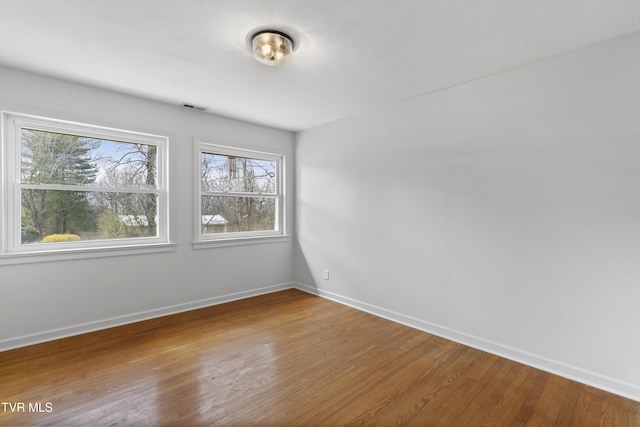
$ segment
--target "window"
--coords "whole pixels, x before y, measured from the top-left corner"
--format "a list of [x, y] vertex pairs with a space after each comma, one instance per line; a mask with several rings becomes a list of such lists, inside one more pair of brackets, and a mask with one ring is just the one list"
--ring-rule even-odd
[[198, 194], [197, 219], [197, 241], [202, 242], [224, 241], [253, 238], [265, 238], [284, 235], [283, 163], [285, 156], [200, 143], [197, 150], [197, 168], [199, 172], [197, 182]]
[[5, 125], [4, 169], [6, 202], [5, 235], [3, 243], [5, 253], [31, 253], [77, 251], [87, 249], [137, 247], [168, 242], [167, 185], [166, 154], [168, 139], [164, 137], [24, 115], [6, 113], [3, 118]]

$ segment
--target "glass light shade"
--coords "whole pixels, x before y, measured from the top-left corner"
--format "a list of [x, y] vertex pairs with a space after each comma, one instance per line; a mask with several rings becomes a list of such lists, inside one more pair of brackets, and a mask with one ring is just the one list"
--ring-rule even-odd
[[287, 61], [291, 56], [293, 49], [293, 43], [290, 37], [283, 33], [272, 31], [265, 31], [255, 34], [252, 38], [252, 50], [255, 58], [260, 62], [264, 64], [273, 66], [281, 64]]

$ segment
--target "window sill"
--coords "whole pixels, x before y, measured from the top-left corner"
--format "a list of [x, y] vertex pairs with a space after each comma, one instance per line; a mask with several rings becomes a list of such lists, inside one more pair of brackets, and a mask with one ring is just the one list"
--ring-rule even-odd
[[150, 254], [166, 252], [172, 252], [176, 250], [177, 245], [172, 243], [159, 243], [152, 244], [129, 246], [71, 249], [50, 251], [34, 252], [27, 252], [7, 253], [0, 255], [0, 265], [35, 263], [46, 262], [108, 257], [117, 256], [125, 256], [143, 254]]
[[277, 236], [244, 237], [236, 238], [215, 239], [207, 240], [193, 241], [192, 246], [194, 250], [213, 248], [234, 246], [251, 245], [276, 243], [287, 242], [291, 240], [288, 235], [279, 235]]

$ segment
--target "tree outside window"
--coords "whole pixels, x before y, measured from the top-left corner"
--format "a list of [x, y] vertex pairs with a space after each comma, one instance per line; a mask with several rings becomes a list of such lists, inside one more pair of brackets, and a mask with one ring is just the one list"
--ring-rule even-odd
[[283, 221], [281, 208], [283, 200], [281, 175], [283, 156], [200, 143], [199, 147], [200, 227], [199, 234], [201, 239], [222, 239], [283, 234]]
[[11, 200], [7, 228], [13, 230], [13, 250], [19, 250], [44, 245], [69, 245], [100, 246], [116, 240], [120, 244], [132, 244], [147, 239], [166, 240], [166, 197], [163, 161], [166, 138], [29, 117], [12, 116], [7, 119], [12, 125], [14, 141], [11, 146], [16, 163], [10, 166], [9, 180], [17, 181], [14, 187], [17, 192]]

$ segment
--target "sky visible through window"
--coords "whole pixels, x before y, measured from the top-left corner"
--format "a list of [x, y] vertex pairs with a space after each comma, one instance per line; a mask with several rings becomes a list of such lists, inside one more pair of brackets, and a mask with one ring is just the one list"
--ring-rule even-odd
[[245, 192], [267, 194], [275, 194], [276, 161], [239, 157], [210, 153], [202, 153], [202, 190], [220, 192]]
[[23, 128], [21, 134], [21, 217], [22, 243], [103, 239], [112, 239], [157, 236], [157, 195], [151, 191], [158, 188], [158, 145], [133, 143], [68, 134], [35, 129]]
[[[70, 175], [79, 174], [79, 166], [92, 168], [91, 179], [75, 179], [72, 183], [76, 185], [87, 185], [111, 187], [135, 187], [156, 188], [155, 146], [134, 143], [94, 138], [30, 129], [22, 129], [22, 183], [71, 184], [67, 181]], [[150, 171], [155, 176], [148, 176]]]
[[277, 188], [277, 161], [237, 156], [228, 154], [201, 152], [201, 191], [203, 192], [201, 200], [202, 228], [202, 234], [265, 231], [272, 231], [277, 229], [277, 213], [278, 209]]

